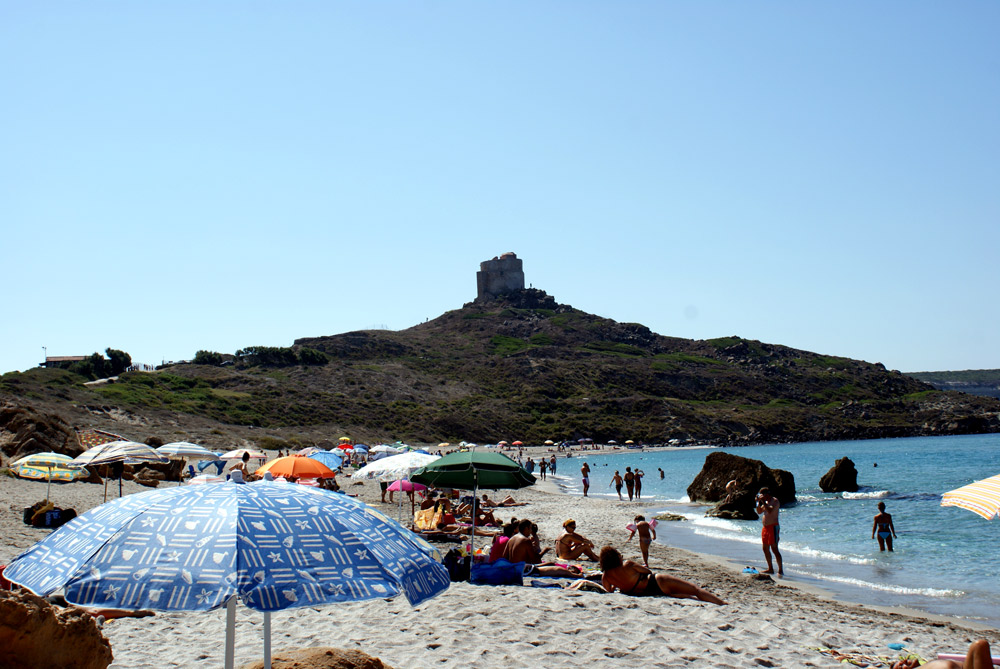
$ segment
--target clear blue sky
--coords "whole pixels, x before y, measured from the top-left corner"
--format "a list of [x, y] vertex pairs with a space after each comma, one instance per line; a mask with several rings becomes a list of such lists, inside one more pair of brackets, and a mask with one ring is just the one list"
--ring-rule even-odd
[[576, 308], [621, 321], [641, 322], [660, 334], [699, 339], [733, 335], [875, 362], [903, 371], [1000, 368], [1000, 261], [1000, 3], [994, 2], [530, 2], [1, 2], [0, 7], [0, 239], [4, 286], [0, 371], [30, 369], [44, 357], [124, 349], [139, 363], [188, 358], [200, 349], [228, 352], [251, 345], [286, 346], [296, 338], [378, 327], [405, 329], [475, 299], [478, 263], [510, 250], [523, 259], [527, 282]]

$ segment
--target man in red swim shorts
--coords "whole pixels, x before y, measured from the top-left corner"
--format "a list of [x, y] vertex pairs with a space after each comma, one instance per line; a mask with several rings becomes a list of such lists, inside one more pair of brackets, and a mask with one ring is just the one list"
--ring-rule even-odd
[[778, 549], [779, 535], [779, 527], [778, 520], [780, 505], [779, 500], [770, 494], [769, 488], [763, 486], [756, 497], [756, 512], [760, 514], [763, 525], [761, 533], [762, 544], [768, 569], [761, 573], [774, 574], [771, 555], [772, 551], [777, 562], [778, 574], [783, 575], [782, 557]]

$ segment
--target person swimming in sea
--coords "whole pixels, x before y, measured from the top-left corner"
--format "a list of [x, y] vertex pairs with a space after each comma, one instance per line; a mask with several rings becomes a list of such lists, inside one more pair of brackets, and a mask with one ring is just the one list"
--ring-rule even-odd
[[893, 524], [891, 515], [885, 512], [885, 503], [880, 501], [877, 505], [878, 513], [874, 518], [872, 533], [872, 538], [875, 539], [877, 534], [880, 551], [885, 551], [887, 547], [889, 552], [893, 552], [893, 547], [892, 540], [896, 535]]

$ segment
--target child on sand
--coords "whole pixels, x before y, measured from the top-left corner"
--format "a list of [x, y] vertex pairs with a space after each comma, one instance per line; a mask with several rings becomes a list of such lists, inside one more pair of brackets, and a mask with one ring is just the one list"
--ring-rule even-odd
[[637, 515], [634, 520], [634, 525], [630, 535], [626, 542], [630, 541], [637, 533], [639, 536], [639, 545], [644, 565], [649, 568], [648, 560], [649, 546], [656, 537], [655, 529], [646, 521], [643, 515]]

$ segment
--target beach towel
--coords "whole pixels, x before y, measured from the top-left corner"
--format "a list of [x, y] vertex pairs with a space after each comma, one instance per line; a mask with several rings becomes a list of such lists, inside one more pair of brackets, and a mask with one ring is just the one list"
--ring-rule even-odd
[[925, 659], [916, 654], [912, 654], [901, 655], [897, 658], [891, 658], [887, 656], [879, 656], [861, 653], [856, 651], [838, 651], [830, 648], [820, 647], [811, 648], [842, 663], [862, 667], [890, 667], [899, 660], [914, 658], [922, 664], [926, 663]]
[[475, 564], [471, 567], [471, 579], [472, 584], [493, 585], [523, 585], [523, 575], [525, 562], [511, 563], [502, 557], [494, 562]]
[[435, 513], [433, 507], [415, 512], [414, 517], [414, 525], [420, 530], [435, 530], [438, 523], [442, 521], [441, 512]]

